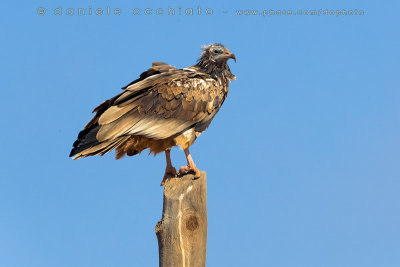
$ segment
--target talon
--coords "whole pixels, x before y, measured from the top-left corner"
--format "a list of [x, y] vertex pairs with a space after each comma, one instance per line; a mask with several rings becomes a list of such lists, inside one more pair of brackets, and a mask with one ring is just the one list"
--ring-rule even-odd
[[193, 171], [196, 172], [194, 174], [194, 178], [200, 178], [200, 174], [201, 175], [199, 170], [197, 168]]
[[160, 185], [161, 186], [163, 186], [168, 178], [177, 176], [177, 174], [176, 170], [172, 165], [170, 155], [170, 150], [166, 150], [165, 152], [167, 165], [166, 168], [164, 176], [162, 181]]
[[200, 172], [197, 168], [196, 166], [182, 166], [179, 170], [179, 174], [182, 175], [186, 173], [190, 173], [190, 172], [194, 173], [194, 177], [196, 178], [200, 178]]
[[187, 166], [182, 166], [181, 168], [180, 166], [179, 173], [180, 174], [182, 175], [189, 171], [189, 167]]
[[172, 177], [173, 177], [177, 176], [177, 172], [175, 168], [172, 166], [167, 166], [164, 177], [160, 185], [161, 186], [163, 186], [165, 183], [167, 179], [167, 178]]
[[189, 152], [189, 149], [187, 148], [185, 149], [184, 150], [185, 154], [188, 164], [187, 166], [182, 166], [179, 171], [180, 174], [182, 175], [189, 172], [193, 172], [194, 174], [194, 178], [200, 178], [200, 172], [196, 166]]

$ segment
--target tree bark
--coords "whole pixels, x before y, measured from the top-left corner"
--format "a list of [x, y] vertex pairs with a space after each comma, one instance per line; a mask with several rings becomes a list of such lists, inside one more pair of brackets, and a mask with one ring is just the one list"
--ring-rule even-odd
[[193, 174], [187, 174], [180, 177], [168, 178], [164, 186], [163, 210], [162, 219], [156, 224], [156, 233], [158, 241], [159, 251], [159, 267], [204, 267], [206, 263], [207, 225], [207, 197], [206, 174], [203, 170], [200, 178], [194, 179]]

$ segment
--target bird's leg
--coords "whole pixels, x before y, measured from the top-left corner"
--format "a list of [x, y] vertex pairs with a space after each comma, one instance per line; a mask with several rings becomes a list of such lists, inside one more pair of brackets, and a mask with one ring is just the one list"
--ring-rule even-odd
[[187, 172], [193, 172], [195, 178], [199, 178], [200, 176], [200, 172], [197, 168], [191, 156], [188, 148], [187, 147], [184, 151], [186, 156], [187, 162], [188, 163], [187, 166], [182, 166], [179, 171], [180, 174], [184, 174]]
[[172, 176], [176, 176], [177, 174], [176, 169], [172, 166], [170, 154], [170, 150], [165, 150], [166, 159], [166, 163], [167, 163], [164, 177], [161, 183], [161, 186], [164, 185], [167, 178], [167, 177]]

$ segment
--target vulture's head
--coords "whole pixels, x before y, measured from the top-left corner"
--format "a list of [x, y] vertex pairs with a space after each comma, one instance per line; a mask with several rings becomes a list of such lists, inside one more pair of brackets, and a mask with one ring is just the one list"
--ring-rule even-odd
[[223, 81], [228, 82], [232, 80], [236, 79], [234, 75], [231, 72], [227, 62], [230, 59], [234, 59], [236, 63], [236, 58], [234, 54], [229, 51], [225, 46], [221, 44], [216, 43], [209, 45], [203, 47], [203, 51], [199, 60], [196, 65], [204, 71], [214, 77], [221, 78]]
[[236, 58], [234, 54], [229, 51], [224, 45], [216, 43], [217, 44], [213, 44], [209, 45], [203, 47], [203, 51], [200, 60], [216, 63], [217, 64], [226, 63], [228, 59], [234, 59], [235, 63], [236, 62]]

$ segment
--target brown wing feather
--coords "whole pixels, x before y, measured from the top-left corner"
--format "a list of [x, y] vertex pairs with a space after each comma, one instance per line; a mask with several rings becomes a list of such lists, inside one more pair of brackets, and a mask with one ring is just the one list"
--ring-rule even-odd
[[[99, 119], [99, 124], [101, 127], [97, 135], [97, 140], [105, 140], [124, 135], [140, 135], [151, 138], [160, 139], [164, 139], [173, 136], [194, 126], [198, 123], [203, 124], [214, 117], [214, 110], [218, 110], [222, 103], [218, 99], [222, 99], [224, 93], [221, 87], [217, 81], [208, 77], [208, 80], [198, 74], [181, 70], [171, 75], [170, 79], [161, 79], [155, 84], [141, 97], [127, 105], [119, 105], [110, 107]], [[220, 96], [217, 100], [216, 96]]]
[[[96, 114], [86, 126], [83, 131], [97, 130], [95, 136], [98, 148], [90, 147], [90, 154], [97, 153], [106, 153], [119, 145], [124, 146], [132, 142], [122, 137], [131, 136], [141, 136], [145, 138], [160, 140], [175, 136], [193, 127], [200, 132], [206, 129], [222, 104], [228, 91], [217, 80], [213, 79], [207, 74], [192, 70], [180, 70], [164, 63], [153, 63], [152, 68], [142, 73], [141, 77], [124, 88], [124, 92], [101, 104], [94, 110]], [[77, 141], [79, 147], [79, 137]]]

